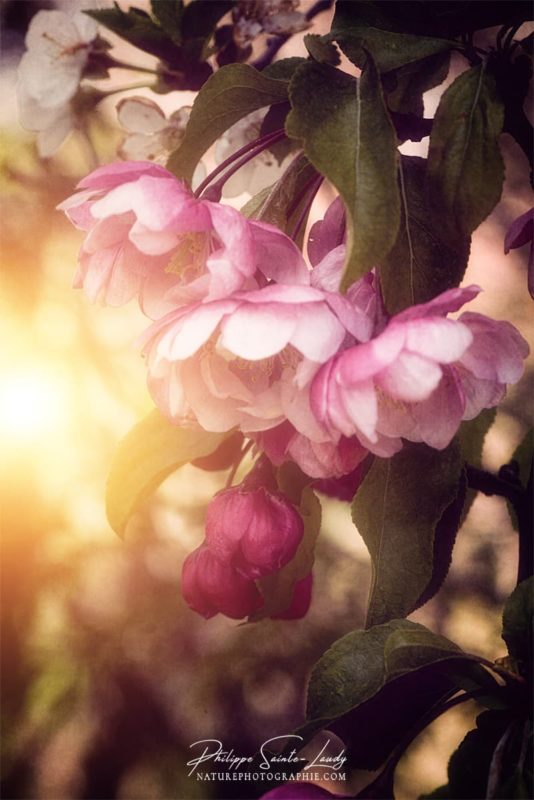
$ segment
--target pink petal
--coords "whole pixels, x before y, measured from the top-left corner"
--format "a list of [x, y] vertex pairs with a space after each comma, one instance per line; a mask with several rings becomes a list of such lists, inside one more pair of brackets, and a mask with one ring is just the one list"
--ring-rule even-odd
[[433, 316], [445, 316], [449, 313], [457, 311], [466, 303], [474, 299], [482, 289], [474, 284], [468, 287], [451, 289], [444, 292], [426, 303], [412, 306], [396, 315], [394, 318], [395, 322], [411, 320], [424, 317]]
[[231, 352], [240, 357], [249, 360], [258, 360], [272, 356], [280, 352], [289, 342], [297, 326], [297, 314], [294, 308], [272, 303], [266, 303], [262, 306], [242, 305], [230, 316], [225, 319], [221, 327], [222, 332], [221, 341], [222, 345]]
[[376, 378], [376, 384], [387, 394], [404, 401], [419, 401], [427, 398], [440, 382], [442, 374], [440, 366], [433, 361], [415, 354], [406, 352], [401, 352], [394, 362], [384, 369]]
[[170, 179], [174, 179], [174, 176], [169, 171], [162, 167], [151, 162], [135, 161], [126, 161], [124, 162], [116, 162], [99, 167], [92, 172], [78, 183], [78, 188], [99, 189], [109, 189], [122, 184], [136, 179], [143, 175], [148, 175]]

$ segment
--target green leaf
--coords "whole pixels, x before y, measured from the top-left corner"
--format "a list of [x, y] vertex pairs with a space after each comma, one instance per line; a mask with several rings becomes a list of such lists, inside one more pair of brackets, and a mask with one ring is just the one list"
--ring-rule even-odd
[[304, 43], [309, 54], [316, 62], [321, 63], [329, 64], [336, 67], [340, 62], [340, 56], [335, 45], [330, 42], [325, 40], [327, 38], [316, 34], [306, 34], [304, 38]]
[[270, 78], [289, 82], [292, 78], [297, 68], [306, 62], [306, 59], [299, 57], [289, 57], [277, 61], [269, 65], [262, 70], [262, 75]]
[[194, 102], [184, 138], [181, 144], [170, 156], [167, 168], [176, 175], [190, 181], [195, 168], [202, 155], [225, 131], [242, 118], [256, 109], [281, 102], [287, 101], [287, 85], [284, 81], [268, 78], [249, 65], [241, 64], [232, 64], [222, 68], [208, 79], [199, 92]]
[[485, 65], [481, 64], [462, 73], [443, 94], [435, 117], [430, 138], [428, 162], [429, 200], [436, 215], [436, 223], [442, 225], [452, 240], [460, 234], [470, 235], [488, 215], [500, 199], [504, 174], [503, 162], [498, 143], [498, 138], [503, 128], [504, 114], [503, 105], [497, 94], [494, 78], [486, 72]]
[[449, 52], [453, 48], [459, 46], [455, 42], [441, 39], [390, 32], [362, 25], [352, 27], [343, 31], [332, 31], [331, 37], [337, 41], [344, 54], [357, 66], [362, 67], [366, 60], [365, 51], [371, 52], [380, 73], [386, 73], [412, 63], [421, 61], [437, 54]]
[[286, 125], [287, 135], [301, 140], [306, 154], [313, 165], [334, 184], [343, 198], [347, 211], [349, 232], [346, 265], [343, 287], [347, 288], [351, 283], [371, 268], [387, 254], [396, 239], [400, 215], [399, 195], [396, 177], [397, 151], [396, 135], [384, 103], [378, 72], [370, 56], [360, 79], [355, 79], [328, 65], [308, 63], [298, 68], [290, 85], [290, 99], [292, 107]]
[[[424, 796], [428, 799], [456, 800], [461, 797], [467, 800], [490, 797], [511, 800], [522, 797], [530, 798], [532, 789], [532, 777], [522, 773], [526, 764], [521, 765], [521, 770], [516, 770], [519, 760], [523, 735], [523, 722], [512, 722], [509, 714], [501, 711], [485, 711], [477, 717], [477, 727], [468, 733], [458, 748], [451, 757], [448, 768], [448, 783], [429, 795]], [[523, 787], [527, 787], [527, 794], [521, 794]], [[500, 765], [497, 753], [499, 746], [501, 760]]]
[[113, 7], [94, 10], [88, 10], [84, 12], [101, 24], [135, 46], [159, 58], [167, 59], [174, 46], [165, 31], [145, 12], [136, 8], [130, 8], [127, 12], [123, 12], [115, 2]]
[[[458, 434], [458, 438], [462, 453], [463, 460], [468, 464], [480, 468], [482, 464], [482, 455], [485, 438], [489, 430], [495, 421], [496, 413], [496, 408], [484, 409], [475, 419], [463, 422], [460, 427]], [[477, 495], [477, 491], [468, 487], [466, 492], [461, 521], [463, 523]]]
[[527, 674], [532, 674], [531, 670], [533, 655], [533, 631], [534, 603], [534, 578], [531, 577], [518, 585], [512, 593], [505, 606], [503, 614], [503, 631], [502, 636], [508, 648], [509, 653], [515, 660], [528, 666]]
[[423, 93], [441, 84], [447, 77], [450, 59], [450, 52], [445, 52], [432, 55], [420, 61], [407, 64], [383, 76], [382, 80], [386, 95], [386, 102], [389, 110], [405, 114], [413, 114], [420, 117], [424, 115]]
[[470, 247], [469, 238], [458, 233], [454, 238], [445, 237], [442, 228], [437, 225], [429, 208], [425, 178], [425, 160], [417, 157], [402, 156], [400, 161], [399, 176], [401, 195], [401, 222], [398, 235], [391, 251], [380, 263], [380, 275], [385, 302], [389, 312], [393, 314], [413, 304], [426, 302], [447, 289], [458, 285], [462, 280], [467, 264]]
[[314, 666], [309, 683], [305, 726], [299, 730], [305, 741], [320, 728], [327, 728], [341, 737], [349, 749], [351, 767], [375, 770], [406, 738], [407, 733], [437, 704], [459, 688], [467, 676], [474, 685], [496, 686], [490, 675], [478, 665], [476, 657], [465, 653], [448, 640], [432, 633], [421, 625], [405, 620], [394, 620], [365, 631], [351, 632], [333, 644]]
[[467, 462], [473, 466], [480, 467], [482, 462], [482, 456], [484, 441], [489, 430], [495, 421], [496, 413], [496, 409], [484, 409], [475, 419], [461, 423], [458, 436], [463, 458]]
[[[513, 453], [511, 461], [515, 462], [514, 469], [518, 469], [515, 478], [525, 490], [529, 481], [530, 469], [531, 471], [534, 455], [534, 429], [530, 428], [527, 432], [521, 442]], [[519, 526], [515, 509], [508, 499], [506, 501], [507, 507], [512, 525], [516, 531], [519, 531]]]
[[445, 450], [439, 451], [422, 444], [406, 444], [401, 451], [389, 459], [375, 459], [355, 497], [352, 508], [353, 519], [369, 550], [372, 562], [372, 579], [366, 627], [383, 623], [390, 619], [406, 616], [414, 610], [433, 579], [435, 538], [436, 529], [445, 511], [456, 500], [462, 469], [461, 453], [457, 442], [453, 441]]
[[300, 501], [298, 509], [304, 523], [304, 533], [303, 538], [293, 559], [278, 572], [260, 579], [257, 583], [264, 598], [264, 604], [261, 609], [248, 619], [252, 622], [271, 617], [287, 610], [292, 601], [295, 584], [310, 573], [313, 566], [316, 540], [320, 531], [321, 519], [321, 503], [309, 487], [304, 487], [300, 495]]
[[185, 8], [183, 0], [151, 0], [150, 6], [153, 15], [157, 20], [163, 29], [171, 38], [175, 43], [180, 44], [182, 39], [181, 26]]
[[127, 523], [132, 515], [140, 505], [161, 483], [171, 473], [188, 462], [214, 452], [224, 439], [232, 434], [209, 433], [201, 429], [187, 429], [171, 425], [156, 409], [133, 427], [119, 444], [111, 465], [106, 488], [106, 508], [108, 521], [118, 535], [123, 537]]
[[[207, 49], [209, 41], [219, 20], [234, 6], [233, 0], [194, 0], [186, 5], [181, 25], [181, 34], [183, 39], [185, 55], [189, 60], [198, 61], [205, 59], [211, 54]], [[164, 4], [168, 0], [163, 0]]]

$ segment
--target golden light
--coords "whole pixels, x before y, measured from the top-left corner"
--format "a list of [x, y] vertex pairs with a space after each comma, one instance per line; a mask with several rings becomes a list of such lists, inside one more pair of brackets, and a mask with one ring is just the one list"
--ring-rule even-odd
[[61, 377], [37, 367], [26, 367], [4, 375], [0, 389], [0, 429], [3, 440], [20, 445], [30, 443], [58, 432], [64, 427], [65, 416], [68, 411], [68, 390]]

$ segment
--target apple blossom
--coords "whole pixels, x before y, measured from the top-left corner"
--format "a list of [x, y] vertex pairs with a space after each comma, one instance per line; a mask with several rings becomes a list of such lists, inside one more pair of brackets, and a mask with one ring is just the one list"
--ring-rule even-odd
[[[226, 197], [234, 197], [244, 192], [254, 195], [275, 182], [281, 175], [287, 166], [286, 159], [282, 164], [278, 164], [276, 157], [267, 148], [256, 154], [223, 184], [222, 195]], [[238, 150], [261, 136], [261, 126], [266, 112], [261, 109], [253, 112], [240, 120], [227, 130], [217, 141], [215, 148], [215, 156], [217, 163], [222, 163]]]
[[223, 300], [197, 304], [171, 312], [151, 326], [142, 338], [148, 365], [148, 385], [155, 403], [171, 421], [181, 423], [195, 421], [207, 430], [225, 431], [237, 426], [244, 432], [267, 430], [290, 418], [303, 433], [314, 438], [329, 438], [315, 419], [308, 404], [306, 388], [318, 366], [336, 353], [348, 335], [363, 340], [369, 335], [372, 324], [363, 311], [339, 295], [333, 295], [310, 286], [272, 284], [258, 290], [235, 293]]
[[81, 79], [88, 65], [92, 51], [98, 47], [96, 22], [81, 12], [70, 14], [57, 10], [40, 10], [32, 18], [25, 40], [27, 49], [19, 64], [17, 89], [21, 124], [27, 129], [38, 132], [38, 146], [40, 157], [49, 157], [57, 150], [74, 126], [76, 117], [72, 101], [78, 91]]
[[414, 441], [422, 441], [438, 449], [447, 447], [463, 419], [471, 419], [484, 408], [496, 405], [502, 397], [507, 384], [516, 382], [522, 373], [524, 359], [528, 353], [528, 347], [520, 335], [509, 323], [493, 321], [479, 314], [465, 313], [457, 319], [446, 318], [447, 313], [455, 311], [478, 294], [479, 288], [473, 286], [462, 289], [450, 289], [427, 303], [409, 308], [393, 317], [382, 332], [369, 341], [346, 349], [323, 366], [315, 377], [311, 389], [311, 405], [318, 419], [334, 434], [357, 437], [373, 454], [388, 457], [402, 447], [402, 438]]
[[246, 286], [255, 287], [269, 279], [294, 283], [309, 283], [309, 273], [302, 257], [293, 242], [279, 230], [265, 223], [249, 221], [233, 208], [195, 198], [186, 185], [161, 166], [144, 161], [127, 161], [98, 168], [77, 185], [82, 190], [59, 205], [75, 226], [86, 232], [74, 281], [75, 288], [82, 288], [92, 302], [99, 300], [109, 305], [118, 306], [137, 296], [143, 310], [150, 316], [157, 316], [185, 302], [220, 298]]
[[222, 561], [231, 564], [242, 576], [255, 579], [277, 571], [292, 559], [303, 536], [303, 524], [302, 519], [292, 504], [280, 493], [261, 485], [252, 486], [245, 483], [219, 492], [209, 503], [206, 518], [206, 542], [212, 553]]
[[204, 544], [191, 553], [184, 562], [182, 573], [182, 591], [184, 598], [190, 607], [207, 619], [221, 612], [232, 619], [241, 619], [251, 614], [263, 605], [263, 600], [253, 580], [243, 576], [229, 564], [221, 560]]

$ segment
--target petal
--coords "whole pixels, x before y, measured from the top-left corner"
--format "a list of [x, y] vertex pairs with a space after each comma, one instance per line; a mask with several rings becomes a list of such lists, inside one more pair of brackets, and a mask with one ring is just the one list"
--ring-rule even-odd
[[405, 349], [440, 363], [452, 363], [460, 358], [467, 349], [473, 340], [473, 336], [468, 327], [459, 321], [439, 318], [423, 318], [405, 323]]
[[384, 369], [376, 378], [376, 384], [385, 392], [395, 398], [406, 401], [419, 401], [427, 398], [438, 385], [442, 376], [442, 368], [433, 361], [415, 354], [406, 352], [401, 352], [394, 362]]
[[174, 179], [174, 176], [169, 171], [162, 167], [149, 162], [135, 161], [128, 161], [124, 162], [116, 162], [99, 167], [92, 172], [78, 183], [78, 188], [82, 188], [104, 190], [135, 180], [143, 175], [153, 176], [170, 179]]
[[231, 352], [240, 357], [249, 360], [258, 360], [272, 356], [280, 352], [289, 342], [297, 326], [297, 315], [295, 309], [275, 303], [266, 303], [261, 306], [243, 304], [230, 316], [223, 321], [221, 328], [222, 332], [221, 341], [223, 346]]
[[296, 311], [297, 319], [297, 324], [290, 340], [294, 347], [307, 358], [318, 363], [324, 363], [337, 352], [345, 337], [345, 330], [337, 318], [331, 311], [325, 303], [310, 303], [301, 305]]
[[445, 316], [460, 309], [463, 305], [472, 300], [480, 293], [481, 288], [475, 285], [472, 285], [467, 287], [450, 289], [442, 293], [428, 302], [423, 304], [414, 305], [396, 315], [393, 319], [397, 322], [410, 320], [430, 316]]
[[162, 130], [169, 125], [164, 113], [156, 103], [144, 97], [130, 97], [120, 100], [116, 107], [118, 121], [121, 126], [132, 133], [141, 134], [151, 134]]
[[254, 247], [254, 258], [255, 268], [260, 270], [268, 279], [273, 280], [277, 283], [297, 284], [308, 285], [310, 280], [310, 273], [300, 251], [292, 240], [277, 228], [266, 223], [252, 221], [250, 224]]

